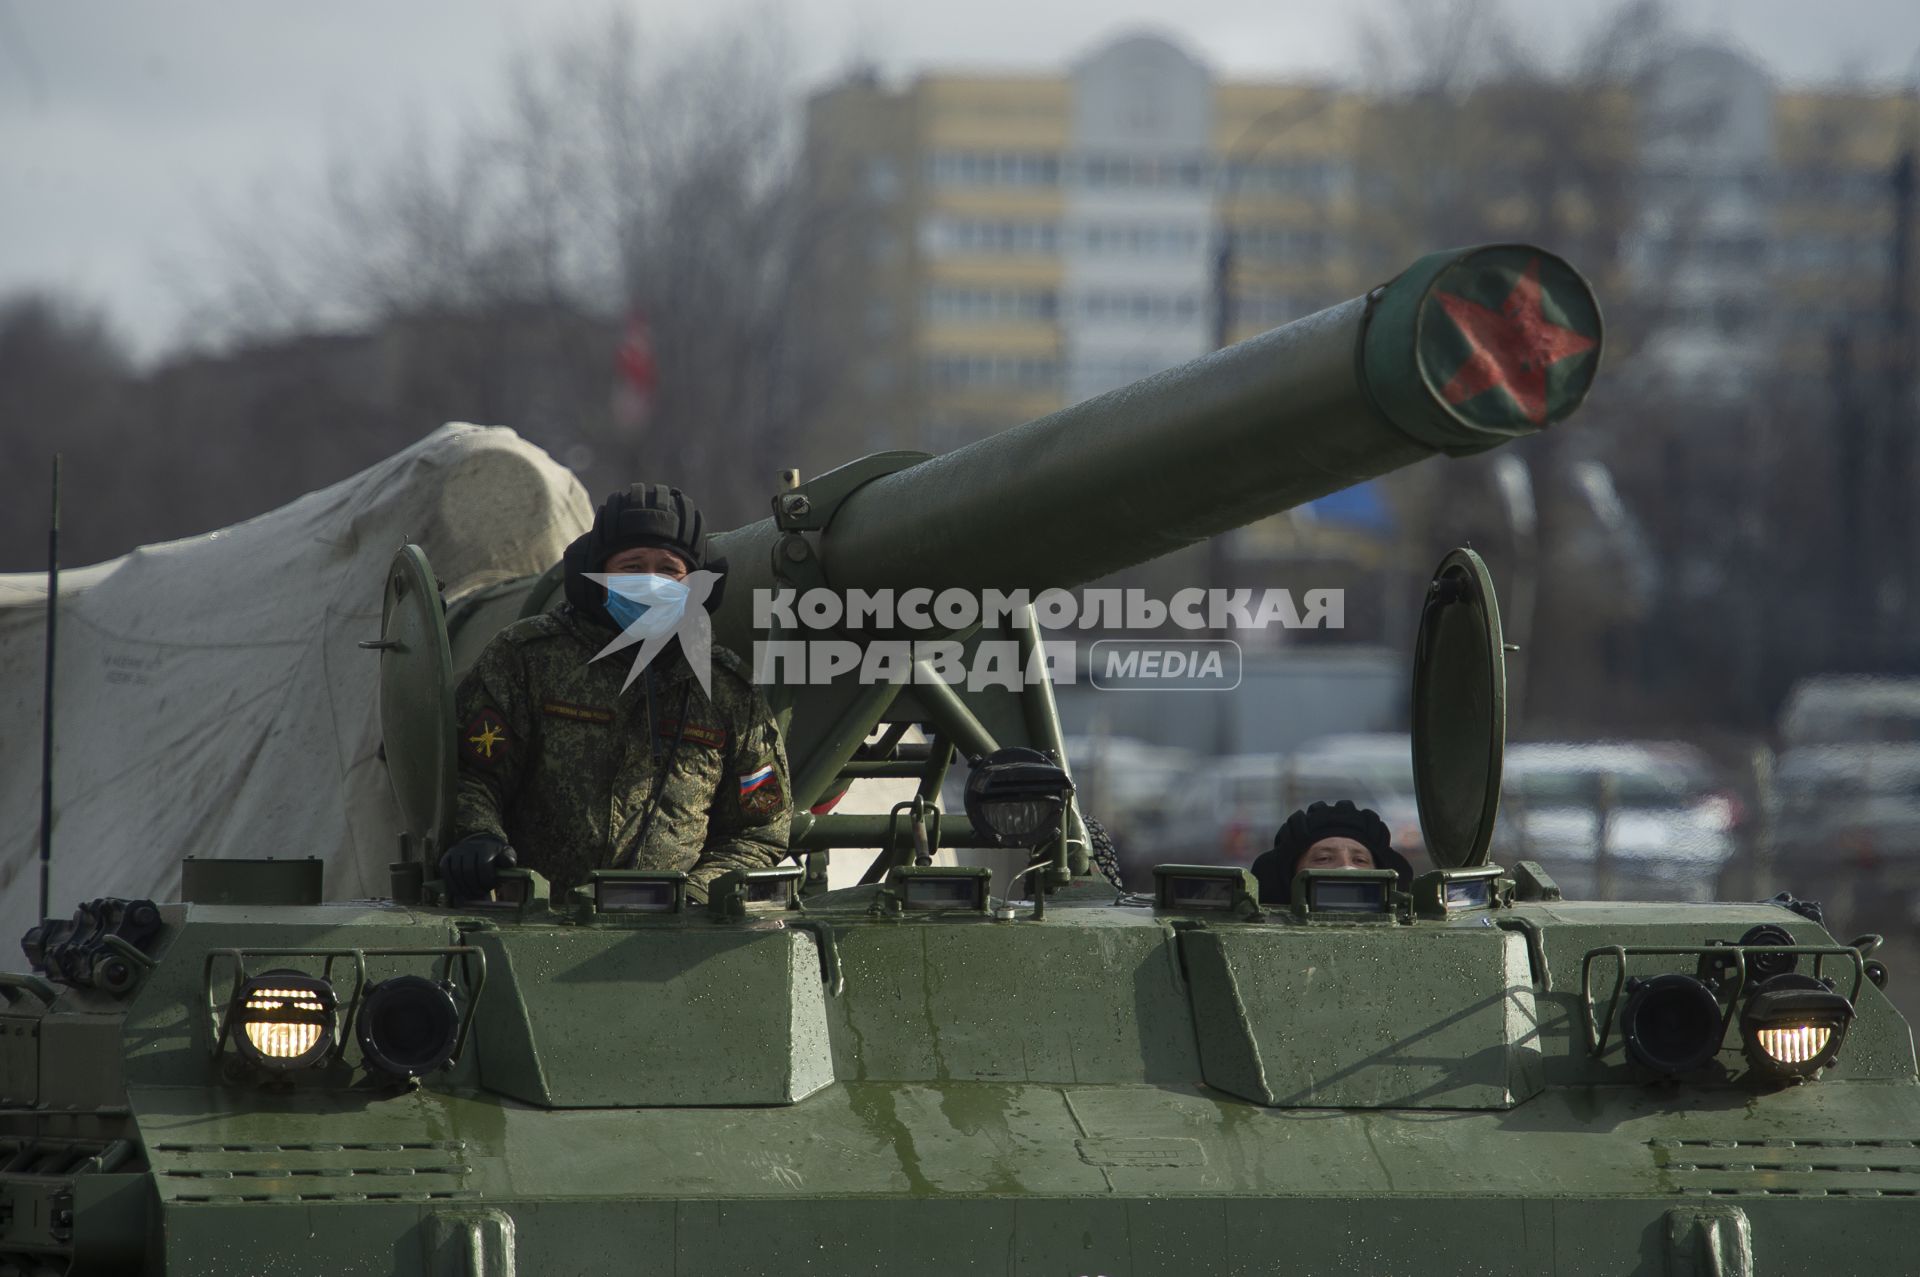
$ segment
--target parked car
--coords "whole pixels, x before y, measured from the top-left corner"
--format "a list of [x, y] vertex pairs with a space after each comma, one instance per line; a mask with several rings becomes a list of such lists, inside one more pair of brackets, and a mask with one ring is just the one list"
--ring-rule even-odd
[[1825, 674], [1796, 682], [1783, 704], [1777, 729], [1780, 745], [1771, 793], [1773, 879], [1789, 890], [1830, 901], [1848, 900], [1854, 916], [1886, 924], [1920, 897], [1920, 678]]
[[1806, 747], [1885, 743], [1920, 744], [1920, 679], [1853, 675], [1823, 674], [1798, 681], [1788, 693], [1779, 718], [1779, 738], [1783, 753]]
[[1716, 898], [1718, 879], [1737, 851], [1736, 827], [1742, 814], [1736, 800], [1716, 783], [1707, 759], [1695, 748], [1677, 743], [1547, 743], [1511, 745], [1506, 753], [1501, 812], [1495, 830], [1494, 859], [1507, 865], [1524, 858], [1540, 862], [1570, 898], [1710, 900]]
[[1815, 897], [1830, 896], [1840, 880], [1864, 873], [1877, 875], [1880, 886], [1910, 892], [1920, 885], [1920, 744], [1877, 744], [1806, 745], [1781, 754], [1775, 772], [1773, 820], [1773, 874], [1786, 888]]

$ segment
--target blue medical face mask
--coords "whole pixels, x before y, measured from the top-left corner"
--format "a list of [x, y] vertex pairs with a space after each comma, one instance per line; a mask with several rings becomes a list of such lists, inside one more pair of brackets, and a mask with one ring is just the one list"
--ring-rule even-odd
[[607, 577], [608, 590], [605, 605], [609, 614], [623, 632], [635, 633], [642, 638], [662, 637], [673, 630], [684, 614], [690, 591], [685, 582], [657, 574], [614, 574]]

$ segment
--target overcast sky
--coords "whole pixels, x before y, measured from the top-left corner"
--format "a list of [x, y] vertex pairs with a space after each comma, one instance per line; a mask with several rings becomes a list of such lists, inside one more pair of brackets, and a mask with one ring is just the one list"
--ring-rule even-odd
[[[512, 51], [606, 12], [609, 0], [341, 0], [301, 6], [258, 0], [0, 0], [0, 292], [28, 285], [51, 286], [104, 308], [138, 350], [150, 356], [178, 334], [179, 284], [209, 252], [209, 210], [242, 208], [252, 192], [310, 184], [328, 154], [384, 143], [409, 116], [445, 121], [483, 107]], [[751, 7], [736, 0], [617, 0], [660, 38], [716, 16], [783, 12], [797, 34], [801, 78], [820, 79], [858, 55], [901, 77], [928, 67], [1035, 69], [1059, 65], [1119, 30], [1147, 25], [1172, 34], [1228, 74], [1346, 76], [1356, 72], [1355, 4], [1282, 0], [942, 0], [794, 0]], [[1674, 0], [1670, 9], [1684, 31], [1734, 42], [1788, 81], [1816, 81], [1850, 73], [1902, 80], [1920, 47], [1920, 2], [1912, 0]], [[1532, 42], [1551, 48], [1569, 38], [1576, 14], [1597, 7], [1558, 0], [1508, 0], [1511, 11], [1530, 14]]]

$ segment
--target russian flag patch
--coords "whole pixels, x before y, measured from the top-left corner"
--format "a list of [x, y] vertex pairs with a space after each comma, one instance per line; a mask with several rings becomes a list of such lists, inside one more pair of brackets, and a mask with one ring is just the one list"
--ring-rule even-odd
[[781, 782], [772, 763], [740, 776], [739, 803], [743, 812], [756, 816], [772, 816], [787, 805]]

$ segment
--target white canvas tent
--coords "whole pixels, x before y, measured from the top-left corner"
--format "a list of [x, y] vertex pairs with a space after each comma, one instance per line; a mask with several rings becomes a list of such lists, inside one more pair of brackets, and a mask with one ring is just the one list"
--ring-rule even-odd
[[[546, 570], [593, 517], [589, 497], [570, 473], [508, 429], [452, 424], [356, 476], [250, 521], [202, 536], [140, 549], [108, 563], [62, 573], [56, 688], [55, 810], [51, 910], [57, 916], [98, 895], [176, 899], [182, 857], [320, 856], [326, 863], [326, 894], [335, 899], [384, 895], [399, 821], [378, 754], [377, 655], [356, 645], [379, 635], [383, 579], [394, 552], [408, 540], [424, 547], [449, 599], [495, 582]], [[19, 966], [16, 939], [38, 920], [38, 842], [45, 579], [37, 574], [0, 575], [0, 966]]]

